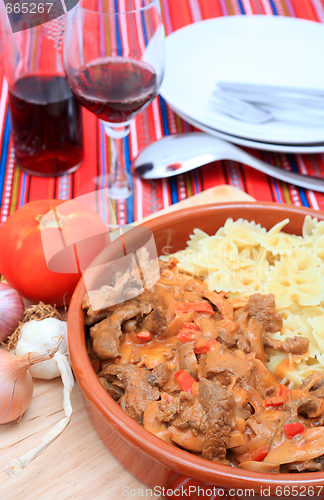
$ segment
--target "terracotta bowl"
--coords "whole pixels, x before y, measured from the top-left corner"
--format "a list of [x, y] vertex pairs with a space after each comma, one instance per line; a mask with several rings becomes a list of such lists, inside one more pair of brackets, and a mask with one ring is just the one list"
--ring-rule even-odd
[[[93, 426], [107, 447], [126, 469], [151, 488], [158, 487], [167, 498], [196, 498], [198, 486], [205, 489], [207, 498], [215, 494], [214, 487], [223, 488], [226, 495], [226, 489], [242, 489], [253, 488], [255, 494], [262, 494], [270, 488], [271, 495], [281, 496], [281, 487], [296, 487], [301, 495], [306, 495], [310, 486], [317, 487], [324, 486], [324, 474], [320, 472], [292, 474], [268, 474], [242, 470], [232, 467], [219, 465], [193, 455], [174, 446], [169, 445], [147, 431], [126, 414], [102, 387], [91, 365], [86, 351], [85, 338], [84, 315], [81, 305], [86, 289], [84, 281], [80, 280], [73, 295], [68, 312], [68, 341], [72, 366], [77, 380], [82, 390], [86, 407]], [[286, 218], [291, 219], [284, 231], [300, 235], [304, 217], [308, 214], [324, 221], [324, 213], [305, 208], [268, 203], [256, 203], [240, 202], [195, 207], [162, 216], [146, 222], [144, 226], [150, 229], [153, 233], [159, 255], [163, 252], [163, 248], [167, 246], [170, 253], [184, 248], [188, 239], [194, 228], [199, 228], [210, 234], [215, 234], [216, 230], [224, 224], [227, 218], [253, 220], [269, 229], [276, 223]], [[99, 271], [93, 266], [92, 271], [95, 280]], [[101, 264], [101, 253], [94, 262]], [[179, 496], [181, 486], [183, 495]]]

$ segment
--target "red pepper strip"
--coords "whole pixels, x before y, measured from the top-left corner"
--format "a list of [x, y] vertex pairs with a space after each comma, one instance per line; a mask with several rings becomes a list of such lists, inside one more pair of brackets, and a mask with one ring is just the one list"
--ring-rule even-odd
[[251, 456], [250, 460], [253, 461], [259, 461], [259, 462], [263, 461], [266, 456], [268, 455], [269, 451], [269, 447], [268, 445], [264, 445], [255, 452], [251, 454]]
[[182, 343], [190, 342], [195, 340], [195, 336], [194, 331], [193, 329], [186, 328], [182, 328], [178, 334], [177, 337]]
[[218, 293], [218, 295], [222, 298], [224, 298], [226, 296], [228, 292], [223, 292], [225, 291]]
[[283, 425], [284, 431], [288, 439], [290, 439], [299, 434], [302, 434], [305, 430], [305, 428], [303, 424], [301, 423], [293, 423], [289, 424]]
[[140, 331], [136, 336], [140, 339], [145, 340], [149, 340], [151, 336], [151, 333], [149, 331], [143, 330], [144, 331]]
[[274, 406], [274, 407], [282, 405], [284, 402], [288, 400], [289, 396], [289, 391], [288, 387], [281, 385], [279, 385], [279, 394], [278, 396], [274, 396], [270, 398], [264, 400], [264, 404], [266, 407], [269, 406]]
[[183, 370], [179, 370], [175, 375], [175, 377], [183, 391], [191, 393], [191, 388], [193, 384], [193, 383], [197, 381], [187, 372]]
[[200, 331], [200, 327], [199, 324], [183, 322], [183, 326], [177, 336], [178, 339], [183, 343], [190, 342], [194, 340], [195, 340], [195, 332]]
[[183, 328], [186, 328], [191, 329], [196, 331], [200, 331], [200, 327], [198, 323], [192, 323], [184, 322], [183, 324]]
[[195, 354], [204, 354], [211, 350], [211, 348], [217, 344], [218, 342], [215, 340], [209, 340], [203, 343], [198, 343], [193, 349]]
[[212, 307], [208, 302], [204, 301], [200, 302], [178, 302], [175, 307], [174, 309], [174, 313], [184, 313], [194, 311], [207, 313], [213, 315], [214, 311]]

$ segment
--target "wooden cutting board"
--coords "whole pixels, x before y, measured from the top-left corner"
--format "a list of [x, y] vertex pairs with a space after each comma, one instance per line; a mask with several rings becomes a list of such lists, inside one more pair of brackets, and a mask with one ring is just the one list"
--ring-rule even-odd
[[[63, 400], [63, 385], [60, 378], [50, 381], [34, 380], [34, 394], [31, 404], [19, 423], [0, 426], [0, 500], [112, 500], [123, 498], [122, 492], [133, 490], [128, 498], [139, 500], [144, 497], [148, 500], [161, 498], [157, 496], [145, 495], [145, 486], [124, 469], [103, 444], [90, 423], [83, 404], [80, 387], [76, 383], [72, 393], [73, 416], [69, 425], [58, 439], [36, 459], [29, 464], [19, 477], [9, 477], [3, 470], [7, 462], [26, 453], [40, 443], [44, 436], [64, 415], [62, 408]], [[145, 219], [182, 208], [209, 203], [232, 201], [255, 201], [252, 197], [234, 187], [223, 185], [207, 190], [172, 206]]]

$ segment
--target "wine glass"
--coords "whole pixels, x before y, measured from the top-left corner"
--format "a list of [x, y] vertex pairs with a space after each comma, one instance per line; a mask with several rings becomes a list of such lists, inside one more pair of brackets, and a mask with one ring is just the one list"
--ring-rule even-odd
[[162, 81], [164, 69], [164, 30], [160, 8], [159, 0], [80, 0], [79, 4], [68, 13], [64, 41], [64, 62], [68, 81], [73, 92], [80, 103], [95, 114], [104, 125], [105, 132], [111, 138], [111, 163], [108, 178], [108, 195], [114, 199], [125, 199], [132, 193], [132, 189], [123, 154], [123, 142], [128, 134], [131, 120], [157, 96]]

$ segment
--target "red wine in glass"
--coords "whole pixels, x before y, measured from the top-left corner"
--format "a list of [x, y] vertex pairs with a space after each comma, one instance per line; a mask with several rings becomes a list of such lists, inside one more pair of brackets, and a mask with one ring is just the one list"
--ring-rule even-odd
[[9, 98], [15, 154], [18, 165], [25, 171], [43, 176], [60, 175], [76, 170], [83, 159], [83, 137], [81, 108], [71, 91], [66, 78], [62, 76], [52, 75], [30, 75], [16, 81], [9, 91]]
[[108, 57], [95, 60], [82, 67], [69, 81], [72, 90], [81, 104], [94, 113], [97, 117], [106, 122], [115, 123], [120, 123], [129, 121], [145, 106], [151, 102], [158, 93], [157, 77], [154, 68], [149, 64], [145, 62], [121, 57]]

